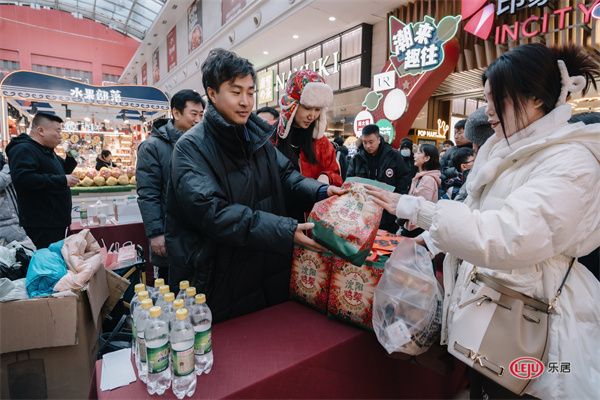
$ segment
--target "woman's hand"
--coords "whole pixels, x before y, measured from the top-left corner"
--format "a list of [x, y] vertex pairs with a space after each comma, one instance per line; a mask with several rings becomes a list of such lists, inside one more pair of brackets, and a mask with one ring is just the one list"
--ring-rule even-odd
[[370, 185], [366, 185], [367, 193], [368, 195], [372, 196], [375, 203], [383, 208], [392, 215], [396, 215], [396, 208], [401, 196], [400, 194], [394, 192], [390, 192]]

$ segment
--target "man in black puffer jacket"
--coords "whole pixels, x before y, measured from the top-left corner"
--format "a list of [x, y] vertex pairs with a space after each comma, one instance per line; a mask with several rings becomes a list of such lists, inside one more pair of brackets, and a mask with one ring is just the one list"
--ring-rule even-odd
[[174, 146], [178, 139], [187, 131], [202, 120], [205, 105], [200, 95], [195, 91], [187, 89], [177, 92], [171, 99], [171, 111], [174, 118], [168, 121], [163, 119], [155, 122], [150, 136], [140, 144], [137, 156], [136, 177], [137, 183], [138, 203], [144, 224], [146, 235], [150, 240], [151, 256], [152, 265], [159, 270], [155, 272], [155, 278], [160, 277], [168, 280], [168, 264], [165, 240], [165, 222], [167, 187], [170, 174], [170, 168], [171, 158]]
[[292, 252], [294, 243], [317, 249], [322, 248], [302, 232], [313, 224], [300, 224], [295, 220], [286, 216], [285, 200], [292, 197], [310, 207], [313, 203], [330, 195], [342, 193], [340, 189], [301, 176], [284, 156], [272, 146], [269, 140], [271, 127], [251, 112], [254, 104], [255, 74], [251, 63], [228, 51], [217, 49], [210, 52], [202, 67], [203, 84], [209, 99], [203, 122], [192, 129], [177, 142], [174, 149], [167, 203], [167, 228], [166, 237], [170, 266], [170, 283], [172, 287], [184, 279], [190, 280], [199, 293], [205, 293], [216, 322], [254, 311], [287, 300]]

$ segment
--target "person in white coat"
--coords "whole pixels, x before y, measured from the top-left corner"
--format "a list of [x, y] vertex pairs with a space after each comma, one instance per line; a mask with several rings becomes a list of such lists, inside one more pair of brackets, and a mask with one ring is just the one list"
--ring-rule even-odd
[[[499, 279], [507, 286], [529, 296], [548, 299], [553, 298], [574, 258], [587, 254], [600, 245], [600, 124], [567, 123], [573, 110], [566, 100], [570, 92], [586, 91], [600, 71], [598, 61], [590, 54], [577, 47], [550, 49], [539, 43], [517, 47], [501, 56], [488, 67], [483, 77], [488, 119], [495, 133], [480, 149], [473, 169], [466, 182], [468, 195], [464, 203], [445, 200], [434, 203], [420, 198], [383, 192], [372, 187], [369, 192], [384, 208], [428, 231], [416, 239], [433, 253], [447, 252], [444, 264], [444, 282], [445, 296], [441, 343], [446, 345], [453, 328], [453, 316], [466, 292], [470, 273], [476, 265], [479, 272]], [[588, 270], [575, 261], [553, 312], [549, 317], [547, 351], [549, 363], [569, 363], [570, 371], [561, 373], [545, 372], [527, 386], [525, 393], [542, 399], [597, 398], [600, 394], [600, 284]], [[515, 396], [489, 380], [481, 379], [473, 384], [471, 394], [478, 397]]]

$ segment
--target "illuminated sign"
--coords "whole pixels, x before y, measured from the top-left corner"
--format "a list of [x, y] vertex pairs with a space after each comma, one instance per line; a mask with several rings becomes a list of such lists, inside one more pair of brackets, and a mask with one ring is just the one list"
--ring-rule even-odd
[[275, 99], [274, 84], [274, 70], [264, 70], [257, 73], [257, 90], [258, 88], [257, 100], [258, 104], [262, 104], [271, 102]]
[[99, 89], [95, 89], [97, 90], [86, 88], [82, 90], [78, 87], [74, 88], [70, 90], [71, 97], [75, 100], [81, 100], [92, 103], [96, 102], [101, 103], [106, 103], [110, 101], [112, 103], [121, 103], [121, 90], [110, 90], [110, 91]]
[[[295, 68], [290, 72], [277, 75], [275, 84], [277, 90], [284, 88], [287, 81], [293, 72], [300, 70], [310, 69], [315, 72], [324, 77], [338, 73], [340, 69], [339, 64], [339, 52], [336, 51], [330, 55], [325, 56], [313, 61], [311, 64], [307, 63], [299, 67]], [[334, 63], [329, 67], [325, 66], [331, 62]]]

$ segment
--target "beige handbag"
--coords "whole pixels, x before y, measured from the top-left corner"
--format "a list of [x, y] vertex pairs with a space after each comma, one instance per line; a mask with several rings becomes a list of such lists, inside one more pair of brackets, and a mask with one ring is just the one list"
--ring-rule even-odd
[[503, 285], [495, 278], [478, 273], [475, 266], [472, 271], [466, 293], [454, 314], [448, 340], [448, 352], [481, 374], [516, 394], [522, 395], [530, 382], [542, 373], [547, 360], [548, 316], [553, 310], [556, 300], [561, 292], [575, 260], [571, 263], [559, 288], [554, 297], [549, 303], [525, 295]]

